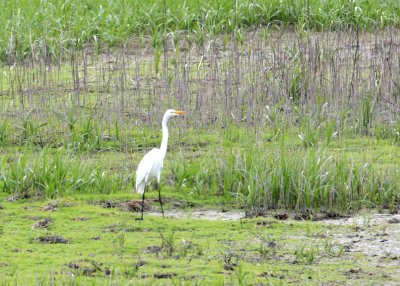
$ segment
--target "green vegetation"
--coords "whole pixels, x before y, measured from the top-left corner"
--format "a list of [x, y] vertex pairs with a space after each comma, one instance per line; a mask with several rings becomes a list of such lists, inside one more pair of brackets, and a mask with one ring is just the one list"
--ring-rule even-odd
[[[214, 203], [209, 198], [220, 197], [215, 203], [223, 203], [250, 210], [250, 214], [261, 214], [269, 209], [288, 209], [300, 211], [339, 210], [343, 212], [350, 212], [365, 207], [376, 207], [394, 212], [398, 207], [400, 180], [398, 157], [400, 153], [397, 142], [389, 140], [378, 140], [370, 138], [327, 141], [325, 137], [317, 138], [314, 146], [307, 145], [295, 134], [281, 135], [277, 141], [269, 141], [265, 138], [256, 139], [247, 131], [242, 128], [232, 127], [222, 133], [222, 137], [209, 133], [206, 141], [197, 141], [194, 134], [189, 131], [183, 139], [182, 147], [177, 145], [176, 132], [172, 133], [170, 149], [166, 159], [163, 183], [169, 194], [190, 200], [203, 200], [210, 204]], [[119, 140], [100, 142], [96, 147], [82, 150], [74, 148], [75, 144], [66, 144], [67, 147], [43, 148], [32, 146], [29, 142], [19, 151], [14, 147], [4, 147], [0, 179], [2, 190], [8, 194], [20, 197], [54, 198], [61, 195], [100, 193], [130, 193], [133, 188], [134, 179], [131, 175], [145, 150], [159, 144], [159, 138], [143, 143], [149, 145], [131, 154], [127, 146], [121, 146]], [[319, 127], [319, 132], [327, 132]], [[123, 143], [129, 140], [125, 137]]]
[[[68, 197], [54, 201], [33, 202], [29, 201], [9, 202], [2, 203], [0, 228], [1, 258], [1, 273], [0, 280], [3, 285], [36, 285], [52, 283], [70, 285], [105, 284], [144, 285], [157, 284], [202, 285], [222, 285], [229, 283], [236, 285], [250, 285], [256, 283], [279, 285], [292, 282], [315, 285], [323, 283], [334, 284], [350, 283], [361, 284], [372, 282], [383, 283], [396, 275], [397, 267], [383, 264], [380, 269], [384, 275], [376, 272], [376, 266], [371, 266], [359, 253], [345, 251], [347, 245], [336, 237], [357, 234], [352, 227], [327, 225], [315, 223], [294, 221], [281, 222], [274, 219], [243, 219], [239, 221], [210, 221], [191, 219], [174, 219], [149, 216], [143, 221], [134, 220], [132, 213], [116, 208], [104, 208], [109, 196], [79, 196]], [[363, 226], [373, 234], [379, 235], [381, 229], [371, 226]]]
[[111, 1], [105, 0], [87, 1], [33, 1], [20, 0], [0, 3], [0, 16], [4, 24], [0, 34], [0, 59], [10, 61], [31, 56], [35, 57], [41, 52], [45, 56], [52, 56], [56, 59], [66, 51], [77, 48], [81, 48], [90, 43], [98, 49], [102, 46], [124, 44], [131, 36], [142, 37], [150, 36], [154, 47], [162, 46], [164, 37], [171, 34], [177, 40], [181, 35], [201, 44], [206, 38], [224, 34], [236, 33], [240, 35], [245, 30], [256, 27], [285, 27], [293, 25], [305, 30], [332, 30], [354, 28], [374, 30], [392, 26], [399, 27], [400, 4], [394, 0], [364, 0], [360, 1], [310, 0], [295, 1], [291, 0], [277, 0], [265, 2], [260, 0], [190, 1], [165, 0], [137, 1]]
[[[189, 111], [189, 117], [172, 124], [171, 142], [163, 180], [165, 188], [182, 197], [200, 200], [216, 197], [216, 202], [247, 209], [249, 215], [262, 214], [271, 209], [288, 209], [303, 212], [326, 210], [352, 212], [366, 206], [395, 212], [399, 205], [399, 116], [397, 106], [400, 82], [394, 71], [400, 59], [397, 30], [377, 31], [373, 34], [350, 31], [336, 35], [313, 33], [301, 30], [284, 34], [271, 32], [265, 29], [240, 41], [218, 38], [204, 46], [187, 47], [187, 43], [179, 42], [162, 51], [149, 49], [148, 43], [137, 47], [125, 46], [99, 55], [87, 49], [81, 52], [73, 48], [69, 63], [61, 59], [57, 66], [43, 58], [32, 58], [24, 65], [2, 66], [0, 76], [1, 104], [0, 141], [2, 151], [0, 187], [3, 192], [22, 198], [54, 198], [60, 195], [82, 193], [130, 193], [134, 182], [133, 172], [144, 152], [160, 144], [160, 117], [166, 108], [173, 107]], [[379, 42], [385, 43], [385, 48], [380, 48]], [[379, 59], [386, 59], [384, 66]]]
[[[328, 218], [374, 211], [396, 214], [400, 206], [400, 10], [399, 1], [335, 1], [331, 0], [215, 1], [31, 1], [19, 0], [0, 3], [3, 28], [0, 32], [0, 215], [0, 284], [136, 285], [161, 284], [245, 285], [262, 283], [270, 285], [368, 283], [398, 281], [398, 253], [367, 253], [353, 235], [377, 247], [390, 236], [389, 248], [397, 250], [396, 235], [385, 220], [383, 224], [329, 225], [312, 221], [323, 216]], [[179, 219], [157, 217], [153, 202], [158, 195], [150, 189], [147, 195], [145, 221], [137, 222], [131, 212], [140, 210], [140, 195], [133, 192], [135, 170], [144, 153], [161, 143], [160, 123], [162, 115], [167, 108], [186, 110], [188, 115], [170, 123], [170, 139], [162, 177], [162, 192], [167, 208], [166, 213]], [[230, 222], [191, 219], [190, 214], [202, 209], [210, 212], [221, 209], [225, 211], [244, 211], [246, 218]], [[304, 221], [278, 221], [264, 216], [286, 219], [288, 215]], [[377, 273], [378, 263], [384, 270]]]

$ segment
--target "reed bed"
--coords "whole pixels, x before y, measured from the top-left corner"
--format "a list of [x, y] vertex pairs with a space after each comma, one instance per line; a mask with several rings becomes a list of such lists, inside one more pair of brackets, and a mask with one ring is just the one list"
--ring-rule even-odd
[[328, 33], [289, 32], [281, 33], [263, 29], [248, 34], [240, 42], [236, 36], [227, 40], [223, 37], [209, 41], [203, 46], [194, 45], [183, 39], [179, 42], [170, 37], [161, 52], [135, 39], [118, 49], [104, 48], [99, 56], [93, 53], [92, 45], [74, 52], [69, 60], [53, 62], [39, 53], [24, 64], [2, 65], [0, 77], [2, 128], [7, 130], [2, 136], [4, 142], [23, 142], [29, 139], [41, 145], [53, 141], [52, 136], [64, 136], [70, 143], [82, 134], [87, 134], [80, 139], [98, 141], [113, 136], [124, 138], [121, 134], [130, 130], [158, 126], [162, 112], [168, 107], [184, 108], [191, 113], [180, 127], [211, 128], [226, 127], [233, 123], [251, 128], [256, 135], [271, 129], [275, 131], [294, 126], [301, 127], [301, 132], [315, 128], [322, 124], [329, 125], [341, 136], [344, 132], [356, 135], [377, 135], [398, 140], [399, 82], [400, 59], [399, 55], [400, 37], [399, 31], [395, 29], [365, 33], [355, 31]]
[[[159, 127], [163, 110], [172, 107], [188, 110], [189, 114], [185, 119], [172, 124], [174, 135], [170, 149], [184, 158], [180, 163], [174, 162], [167, 166], [168, 178], [164, 181], [176, 190], [203, 195], [215, 194], [257, 211], [272, 208], [306, 209], [311, 208], [339, 208], [345, 210], [374, 205], [395, 210], [399, 200], [398, 166], [395, 155], [384, 154], [394, 160], [389, 164], [374, 164], [372, 159], [341, 156], [331, 150], [332, 144], [346, 145], [351, 140], [377, 141], [388, 150], [399, 144], [400, 46], [400, 31], [393, 27], [368, 31], [350, 25], [347, 31], [323, 32], [309, 31], [298, 26], [280, 31], [263, 26], [214, 35], [207, 32], [203, 36], [193, 31], [165, 34], [158, 43], [152, 35], [129, 37], [112, 49], [109, 44], [87, 41], [78, 46], [58, 40], [56, 53], [49, 44], [33, 45], [22, 59], [16, 53], [0, 66], [0, 144], [5, 151], [18, 148], [24, 152], [44, 152], [44, 159], [21, 161], [16, 154], [2, 162], [2, 189], [11, 193], [29, 192], [51, 196], [73, 191], [86, 192], [112, 192], [130, 190], [131, 186], [123, 183], [136, 166], [132, 162], [122, 175], [102, 164], [79, 164], [83, 157], [110, 151], [124, 154], [138, 160], [145, 150], [159, 144]], [[84, 171], [68, 173], [66, 181], [52, 176], [58, 165]], [[73, 187], [81, 180], [94, 183], [78, 189]], [[60, 147], [64, 151], [51, 160]], [[19, 179], [29, 178], [25, 186]], [[36, 173], [48, 178], [44, 182]], [[105, 173], [110, 179], [103, 179]]]

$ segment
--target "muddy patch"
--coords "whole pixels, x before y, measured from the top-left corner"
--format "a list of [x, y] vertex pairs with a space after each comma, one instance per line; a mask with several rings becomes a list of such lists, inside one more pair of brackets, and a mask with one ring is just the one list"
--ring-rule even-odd
[[54, 244], [65, 244], [69, 243], [69, 240], [64, 238], [60, 236], [41, 236], [43, 237], [39, 237], [35, 239], [41, 243]]
[[[341, 248], [349, 259], [362, 260], [373, 269], [379, 269], [379, 275], [390, 281], [400, 281], [400, 214], [379, 214], [375, 213], [359, 214], [349, 216], [333, 212], [329, 212], [317, 214], [309, 214], [298, 216], [292, 213], [282, 212], [284, 213], [273, 213], [263, 216], [287, 221], [290, 224], [292, 220], [306, 220], [312, 223], [321, 223], [328, 226], [328, 231], [320, 236], [321, 239], [332, 240], [334, 244]], [[188, 211], [175, 209], [165, 211], [165, 216], [174, 219], [201, 219], [214, 221], [219, 220], [240, 220], [246, 218], [245, 212], [232, 211], [204, 210], [196, 210]], [[345, 275], [352, 279], [360, 279], [361, 276], [370, 275], [370, 273], [365, 271], [358, 272], [358, 269], [351, 269]], [[269, 228], [272, 222], [268, 220], [261, 220], [254, 223], [261, 228]], [[161, 216], [161, 212], [152, 212], [146, 214], [157, 216]], [[300, 236], [294, 238], [303, 239]], [[375, 271], [372, 275], [376, 275]]]
[[[191, 211], [177, 210], [168, 210], [164, 212], [165, 217], [176, 219], [201, 219], [214, 221], [218, 220], [231, 221], [239, 220], [245, 217], [245, 212], [229, 211], [207, 210], [195, 210]], [[150, 212], [149, 215], [162, 216], [161, 212]]]
[[[120, 208], [121, 206], [122, 210], [132, 212], [141, 212], [142, 207], [142, 203], [141, 201], [137, 201], [131, 200], [133, 201], [129, 201], [121, 203], [120, 204]], [[144, 206], [144, 210], [149, 209], [149, 207], [145, 201]]]
[[347, 218], [331, 220], [321, 220], [322, 223], [330, 225], [346, 226], [350, 228], [348, 232], [342, 233], [336, 233], [334, 232], [330, 235], [340, 243], [346, 246], [349, 252], [356, 252], [361, 253], [369, 257], [380, 258], [387, 258], [395, 260], [400, 267], [400, 225], [396, 222], [400, 220], [400, 214], [365, 214]]
[[42, 220], [40, 220], [34, 223], [35, 224], [31, 227], [34, 229], [35, 228], [46, 228], [52, 224], [53, 222], [51, 218], [45, 218]]
[[276, 274], [267, 272], [263, 272], [259, 274], [258, 277], [263, 277], [267, 278], [271, 277], [272, 278], [283, 279], [286, 277], [282, 274]]
[[[110, 200], [102, 203], [101, 202], [101, 206], [104, 208], [120, 208], [124, 211], [135, 212], [140, 212], [142, 208], [142, 201], [140, 200], [134, 200], [123, 202], [121, 202]], [[147, 199], [144, 202], [144, 209], [145, 211], [150, 209], [150, 206]]]
[[103, 273], [106, 275], [110, 275], [111, 273], [109, 267], [103, 267], [102, 263], [93, 260], [85, 259], [80, 259], [82, 260], [75, 261], [71, 261], [68, 265], [69, 268], [73, 270], [75, 274], [87, 276], [93, 276], [97, 273]]
[[76, 221], [87, 221], [91, 219], [88, 217], [76, 217], [71, 220]]
[[170, 279], [178, 275], [175, 273], [155, 273], [154, 276], [154, 278], [159, 279]]
[[105, 226], [102, 231], [104, 233], [110, 232], [112, 233], [116, 233], [121, 231], [126, 232], [148, 232], [152, 230], [149, 228], [133, 227], [127, 228], [123, 227], [120, 225], [116, 224], [112, 224], [112, 225]]
[[[106, 200], [108, 201], [101, 202], [100, 205], [105, 208], [119, 208], [124, 211], [135, 212], [141, 212], [142, 208], [142, 200], [117, 201], [113, 200]], [[162, 199], [163, 203], [169, 205], [175, 209], [182, 209], [191, 208], [196, 205], [188, 201], [184, 201], [173, 199], [165, 198]], [[159, 204], [159, 199], [146, 199], [144, 202], [144, 211], [148, 211], [152, 209], [152, 204]]]
[[163, 248], [160, 247], [155, 245], [151, 245], [153, 246], [149, 246], [141, 250], [145, 253], [159, 254], [160, 253], [163, 251]]
[[59, 201], [53, 201], [55, 202], [51, 202], [47, 205], [41, 208], [43, 209], [40, 210], [45, 211], [51, 211], [49, 212], [55, 211], [57, 210], [60, 204]]

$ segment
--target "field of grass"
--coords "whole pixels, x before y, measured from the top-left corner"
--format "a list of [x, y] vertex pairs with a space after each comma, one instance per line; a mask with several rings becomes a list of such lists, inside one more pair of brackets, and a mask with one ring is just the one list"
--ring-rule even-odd
[[[396, 247], [396, 220], [372, 225], [367, 223], [370, 213], [397, 214], [400, 206], [400, 7], [397, 1], [272, 1], [266, 6], [265, 1], [141, 1], [19, 1], [0, 4], [4, 27], [0, 34], [0, 215], [0, 280], [2, 285], [88, 285], [186, 284], [191, 285], [284, 285], [289, 283], [320, 285], [390, 283], [399, 278]], [[156, 201], [157, 192], [148, 189], [144, 222], [136, 221], [141, 196], [133, 192], [135, 170], [143, 154], [161, 143], [161, 117], [167, 108], [186, 110], [188, 115], [171, 120], [169, 144], [162, 177], [162, 192], [169, 216], [162, 220]], [[362, 225], [335, 225], [313, 221], [322, 216], [328, 218], [355, 215], [361, 212], [367, 217]], [[190, 218], [197, 211], [241, 212], [241, 218], [230, 221]], [[377, 244], [389, 241], [388, 252], [373, 256], [355, 244], [364, 238]]]
[[[393, 256], [385, 258], [388, 262], [379, 262], [379, 270], [369, 262], [371, 256], [352, 251], [352, 243], [343, 242], [337, 237], [359, 237], [366, 231], [381, 240], [390, 229], [390, 224], [370, 225], [367, 215], [361, 225], [337, 226], [306, 221], [282, 221], [272, 218], [244, 219], [237, 221], [211, 221], [191, 219], [163, 219], [158, 216], [146, 216], [144, 221], [135, 220], [133, 215], [116, 204], [111, 208], [113, 202], [125, 202], [128, 196], [114, 196], [111, 202], [108, 196], [68, 196], [57, 200], [33, 202], [28, 200], [2, 203], [0, 233], [1, 251], [1, 285], [159, 285], [251, 285], [255, 284], [272, 285], [284, 285], [288, 283], [296, 283], [304, 285], [334, 285], [348, 283], [355, 285], [370, 283], [389, 283], [398, 277], [398, 269]], [[171, 200], [168, 205], [167, 213], [173, 204], [178, 204], [179, 200]]]

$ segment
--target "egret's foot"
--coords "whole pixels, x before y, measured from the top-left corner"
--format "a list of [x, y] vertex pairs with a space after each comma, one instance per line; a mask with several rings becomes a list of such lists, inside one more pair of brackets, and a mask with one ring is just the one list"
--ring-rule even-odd
[[135, 220], [139, 220], [143, 221], [144, 220], [143, 217], [141, 218], [135, 218]]

